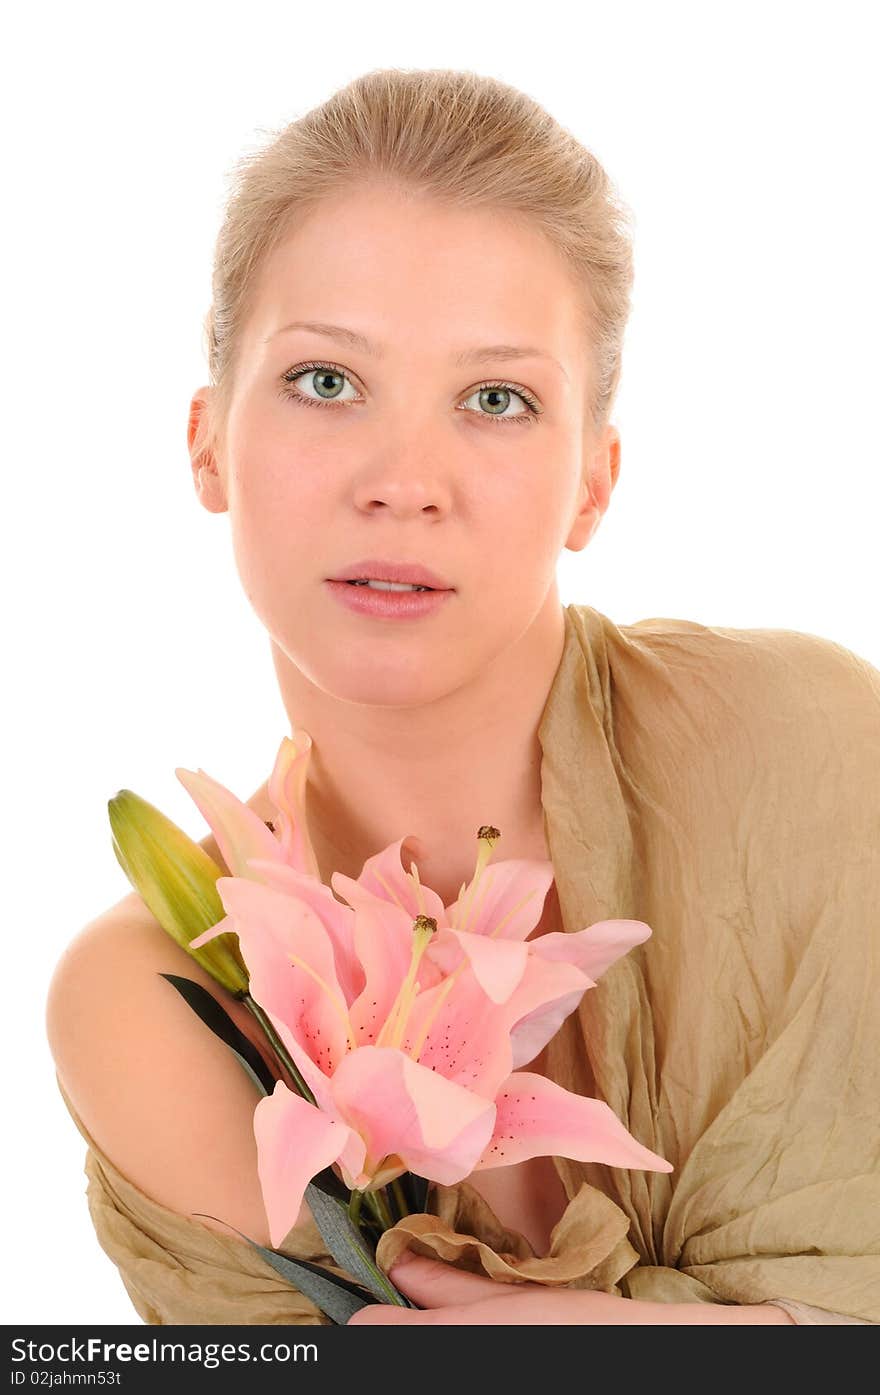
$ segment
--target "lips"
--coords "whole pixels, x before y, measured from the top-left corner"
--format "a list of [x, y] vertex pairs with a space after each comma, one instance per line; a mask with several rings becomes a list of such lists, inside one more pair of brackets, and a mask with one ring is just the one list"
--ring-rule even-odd
[[397, 562], [379, 559], [366, 559], [351, 564], [327, 580], [336, 581], [376, 580], [424, 586], [438, 591], [455, 590], [448, 581], [420, 564]]
[[369, 585], [328, 579], [324, 583], [330, 595], [349, 611], [359, 616], [379, 622], [383, 626], [389, 623], [415, 622], [435, 615], [448, 604], [452, 604], [451, 598], [458, 593], [453, 589], [387, 589]]

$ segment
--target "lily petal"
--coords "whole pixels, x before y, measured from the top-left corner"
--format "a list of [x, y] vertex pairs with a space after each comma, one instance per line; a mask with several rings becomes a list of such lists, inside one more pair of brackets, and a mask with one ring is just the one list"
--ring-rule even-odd
[[514, 1072], [498, 1094], [496, 1123], [492, 1139], [473, 1170], [509, 1165], [539, 1156], [559, 1156], [578, 1161], [593, 1161], [616, 1167], [665, 1172], [673, 1171], [671, 1164], [636, 1141], [605, 1102], [572, 1093], [541, 1075], [530, 1072]]
[[492, 1136], [496, 1105], [417, 1063], [396, 1049], [366, 1046], [347, 1055], [338, 1068], [332, 1081], [333, 1095], [340, 1114], [366, 1143], [367, 1167], [376, 1167], [389, 1154], [397, 1154], [409, 1170], [447, 1186], [464, 1179]]
[[532, 952], [546, 959], [563, 960], [574, 964], [592, 980], [596, 980], [618, 959], [636, 945], [645, 942], [652, 934], [651, 927], [640, 920], [613, 919], [598, 922], [576, 933], [552, 932], [539, 937], [531, 943]]
[[407, 913], [389, 901], [367, 895], [359, 900], [358, 908], [353, 912], [356, 951], [364, 972], [364, 987], [358, 998], [351, 1004], [350, 1015], [356, 1039], [361, 1046], [372, 1045], [384, 1025], [412, 963], [413, 945], [413, 922]]
[[493, 1003], [504, 1003], [521, 981], [529, 954], [529, 946], [524, 942], [500, 937], [496, 938], [473, 932], [448, 929], [437, 936], [427, 950], [427, 958], [447, 975], [457, 967], [463, 953], [471, 967], [477, 982]]
[[408, 915], [410, 923], [421, 913], [437, 920], [438, 927], [447, 924], [446, 912], [441, 899], [430, 887], [420, 885], [420, 896], [411, 875], [403, 867], [403, 848], [406, 838], [402, 838], [365, 861], [361, 873], [356, 880], [338, 872], [333, 873], [330, 880], [334, 890], [356, 909], [365, 904], [368, 898], [395, 904]]
[[279, 862], [283, 856], [280, 844], [261, 818], [220, 783], [200, 769], [195, 772], [180, 767], [175, 769], [175, 774], [196, 804], [211, 829], [224, 862], [233, 876], [249, 877], [247, 863], [250, 858], [260, 858]]
[[486, 865], [478, 886], [471, 894], [470, 886], [448, 909], [449, 922], [456, 928], [501, 939], [524, 940], [539, 921], [544, 901], [554, 877], [553, 862], [524, 859], [513, 859]]
[[300, 1217], [306, 1187], [315, 1175], [337, 1160], [349, 1142], [351, 1130], [343, 1123], [330, 1117], [289, 1089], [282, 1081], [277, 1081], [272, 1095], [262, 1098], [255, 1108], [253, 1126], [257, 1145], [258, 1173], [272, 1245], [278, 1247]]
[[320, 920], [333, 946], [337, 978], [346, 1001], [352, 1002], [364, 988], [365, 976], [355, 952], [354, 933], [354, 912], [337, 900], [330, 888], [320, 881], [285, 864], [257, 859], [249, 859], [252, 879], [305, 903]]
[[305, 807], [308, 763], [313, 743], [309, 733], [302, 729], [293, 731], [292, 738], [282, 738], [267, 788], [268, 796], [277, 813], [276, 830], [283, 860], [296, 871], [320, 880], [320, 872], [308, 831]]
[[497, 1006], [489, 1000], [468, 966], [447, 994], [445, 980], [419, 993], [411, 1007], [402, 1046], [419, 1064], [476, 1094], [494, 1100], [497, 1090], [514, 1068], [507, 1005]]
[[532, 953], [529, 957], [524, 975], [518, 987], [502, 1007], [510, 1037], [514, 1069], [529, 1063], [555, 1034], [563, 1022], [578, 1005], [584, 992], [595, 985], [574, 964], [543, 958]]
[[311, 1091], [317, 1107], [333, 1118], [337, 1117], [337, 1111], [333, 1102], [330, 1079], [312, 1059], [308, 1052], [285, 1021], [264, 1007], [267, 1016], [272, 1023], [279, 1038], [287, 1050], [302, 1078]]
[[217, 879], [217, 891], [239, 937], [240, 946], [249, 971], [252, 997], [267, 1011], [284, 1021], [325, 1075], [331, 1075], [351, 1043], [347, 1005], [336, 975], [333, 947], [321, 921], [305, 902], [253, 881], [234, 877]]

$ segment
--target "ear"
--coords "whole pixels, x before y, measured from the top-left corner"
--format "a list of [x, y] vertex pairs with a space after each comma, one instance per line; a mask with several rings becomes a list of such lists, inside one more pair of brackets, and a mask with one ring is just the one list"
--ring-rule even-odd
[[612, 491], [617, 481], [620, 465], [620, 436], [616, 428], [609, 425], [604, 429], [597, 443], [594, 437], [588, 436], [581, 488], [581, 501], [564, 546], [569, 550], [579, 551], [586, 547], [608, 507]]
[[224, 513], [228, 508], [225, 486], [214, 451], [203, 444], [208, 438], [209, 417], [213, 390], [210, 386], [198, 389], [191, 399], [187, 434], [187, 438], [194, 484], [199, 501], [209, 512]]

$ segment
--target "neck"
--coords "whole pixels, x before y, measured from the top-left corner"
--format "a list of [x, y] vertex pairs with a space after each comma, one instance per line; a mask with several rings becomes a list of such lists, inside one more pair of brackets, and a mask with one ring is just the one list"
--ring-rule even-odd
[[273, 659], [291, 729], [304, 728], [314, 740], [309, 762], [306, 806], [310, 837], [325, 883], [335, 869], [356, 879], [366, 859], [405, 836], [417, 840], [404, 846], [404, 867], [409, 868], [408, 848], [417, 864], [421, 881], [434, 889], [448, 906], [473, 874], [478, 849], [477, 828], [490, 823], [502, 830], [494, 860], [524, 857], [547, 858], [541, 799], [539, 724], [564, 648], [565, 616], [558, 602], [470, 683], [427, 705], [392, 707], [343, 702], [315, 686], [273, 642]]

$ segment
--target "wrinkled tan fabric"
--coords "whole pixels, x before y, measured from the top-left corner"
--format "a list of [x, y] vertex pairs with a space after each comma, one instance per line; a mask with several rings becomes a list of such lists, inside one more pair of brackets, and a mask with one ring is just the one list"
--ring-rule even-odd
[[[504, 1228], [469, 1184], [432, 1189], [429, 1215], [407, 1218], [380, 1241], [379, 1260], [386, 1269], [406, 1246], [508, 1282], [526, 1278], [665, 1303], [779, 1303], [797, 1323], [880, 1323], [880, 1115], [876, 1075], [880, 1052], [880, 671], [833, 641], [794, 631], [720, 628], [669, 618], [619, 626], [587, 605], [565, 607], [566, 645], [540, 723], [545, 827], [564, 930], [575, 931], [608, 917], [644, 919], [654, 934], [609, 970], [542, 1052], [540, 1069], [567, 1088], [605, 1099], [637, 1139], [675, 1164], [671, 1174], [630, 1171], [554, 1158], [569, 1201], [543, 1257], [523, 1237]], [[161, 1207], [131, 1185], [99, 1150], [64, 1097], [87, 1143], [88, 1204], [100, 1243], [118, 1267], [138, 1314], [148, 1323], [321, 1323], [327, 1320], [244, 1244]], [[280, 1248], [292, 1255], [330, 1263], [312, 1223], [292, 1230]]]

